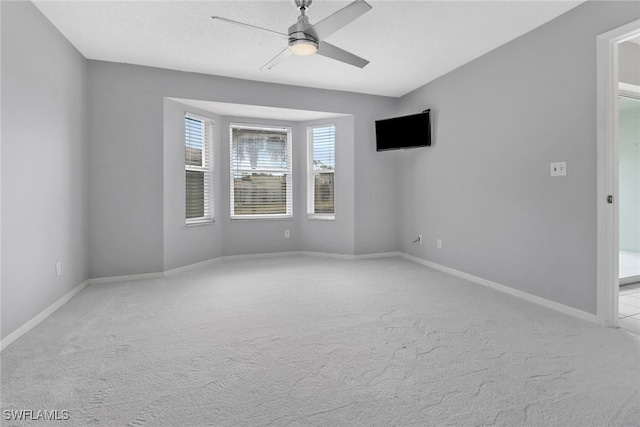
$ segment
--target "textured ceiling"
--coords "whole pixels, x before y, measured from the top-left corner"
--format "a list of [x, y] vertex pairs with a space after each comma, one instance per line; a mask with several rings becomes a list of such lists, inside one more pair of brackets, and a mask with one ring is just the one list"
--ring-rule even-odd
[[[261, 71], [260, 67], [285, 48], [286, 41], [269, 34], [211, 19], [212, 14], [283, 32], [297, 20], [298, 12], [290, 1], [84, 1], [33, 1], [36, 5], [85, 57], [92, 59], [157, 67], [262, 81], [391, 96], [401, 96], [509, 41], [535, 28], [583, 2], [581, 1], [368, 1], [374, 8], [329, 37], [327, 41], [371, 61], [363, 70], [319, 56], [292, 57], [270, 70]], [[351, 2], [345, 1], [317, 0], [308, 12], [311, 23], [317, 22]]]

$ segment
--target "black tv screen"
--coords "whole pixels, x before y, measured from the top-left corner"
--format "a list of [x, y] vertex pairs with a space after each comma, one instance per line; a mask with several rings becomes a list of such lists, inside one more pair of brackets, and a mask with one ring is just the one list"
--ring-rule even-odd
[[429, 110], [425, 110], [423, 113], [375, 121], [376, 129], [376, 147], [377, 151], [401, 149], [431, 146], [431, 140], [430, 117]]

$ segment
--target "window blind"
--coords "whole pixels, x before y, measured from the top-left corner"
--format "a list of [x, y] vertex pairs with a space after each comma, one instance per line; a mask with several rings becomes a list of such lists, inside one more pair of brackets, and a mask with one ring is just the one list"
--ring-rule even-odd
[[211, 120], [188, 113], [184, 118], [185, 152], [186, 212], [187, 223], [210, 221], [214, 219], [213, 208], [213, 189], [212, 180], [213, 158], [212, 152], [213, 146], [213, 124]]
[[311, 216], [321, 216], [327, 218], [333, 218], [335, 214], [335, 125], [324, 125], [322, 126], [312, 127], [308, 128], [308, 151], [309, 155], [308, 172], [308, 214]]
[[291, 130], [287, 128], [263, 127], [240, 125], [231, 125], [231, 204], [231, 218], [237, 219], [248, 218], [267, 218], [292, 217], [291, 147]]

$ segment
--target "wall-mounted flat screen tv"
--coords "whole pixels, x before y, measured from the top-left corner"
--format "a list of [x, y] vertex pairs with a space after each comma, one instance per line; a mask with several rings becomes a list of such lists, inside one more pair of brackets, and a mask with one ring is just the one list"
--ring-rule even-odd
[[430, 110], [425, 110], [424, 112], [417, 114], [375, 121], [376, 131], [376, 147], [377, 151], [381, 151], [431, 146]]

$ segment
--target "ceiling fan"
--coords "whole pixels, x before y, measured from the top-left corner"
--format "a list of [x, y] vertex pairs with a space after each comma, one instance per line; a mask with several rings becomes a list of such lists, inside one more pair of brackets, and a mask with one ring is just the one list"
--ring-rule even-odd
[[313, 0], [291, 0], [300, 11], [300, 15], [296, 23], [289, 27], [287, 34], [212, 15], [212, 19], [226, 22], [250, 28], [261, 30], [288, 40], [288, 46], [261, 68], [261, 70], [272, 68], [292, 54], [303, 56], [317, 54], [348, 64], [361, 68], [365, 67], [369, 61], [324, 41], [325, 38], [342, 28], [372, 8], [365, 0], [356, 0], [323, 20], [315, 24], [310, 24], [305, 12], [313, 5]]

